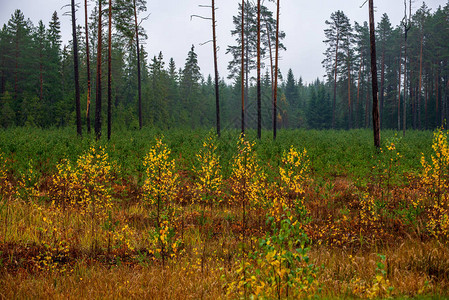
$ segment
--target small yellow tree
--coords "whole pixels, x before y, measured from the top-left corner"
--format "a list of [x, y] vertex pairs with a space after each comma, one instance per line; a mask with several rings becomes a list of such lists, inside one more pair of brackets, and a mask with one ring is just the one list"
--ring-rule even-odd
[[176, 172], [176, 165], [174, 160], [170, 158], [171, 151], [166, 144], [162, 143], [162, 139], [157, 139], [156, 143], [145, 157], [143, 162], [146, 174], [146, 178], [143, 187], [144, 194], [143, 195], [144, 200], [151, 205], [156, 205], [157, 215], [156, 224], [155, 228], [149, 231], [150, 254], [162, 259], [163, 265], [166, 259], [177, 255], [181, 242], [177, 237], [174, 224], [175, 214], [175, 210], [171, 208], [171, 203], [177, 191], [179, 175]]
[[238, 153], [235, 155], [232, 167], [231, 183], [232, 185], [232, 194], [231, 201], [235, 204], [237, 204], [242, 207], [243, 234], [245, 234], [247, 213], [252, 209], [263, 206], [265, 200], [264, 195], [266, 176], [260, 167], [257, 155], [254, 149], [255, 143], [247, 141], [242, 137], [238, 140]]
[[438, 238], [448, 241], [449, 239], [449, 217], [448, 213], [449, 181], [449, 148], [447, 138], [447, 133], [441, 128], [434, 132], [432, 148], [433, 150], [429, 164], [422, 154], [421, 163], [423, 167], [422, 180], [423, 184], [426, 188], [428, 198], [433, 200], [433, 204], [429, 211], [430, 219], [427, 224], [427, 228], [431, 234]]
[[157, 211], [157, 225], [159, 228], [160, 222], [160, 215], [162, 210], [169, 207], [172, 199], [177, 192], [178, 175], [175, 171], [176, 165], [174, 160], [170, 158], [171, 151], [166, 144], [162, 143], [162, 139], [157, 139], [155, 145], [150, 149], [149, 153], [145, 156], [143, 164], [145, 168], [146, 178], [143, 187], [144, 194], [143, 196], [145, 201], [151, 205], [156, 205]]
[[198, 166], [193, 167], [196, 178], [194, 196], [195, 201], [200, 203], [204, 206], [208, 204], [210, 205], [221, 202], [222, 190], [222, 180], [223, 182], [219, 157], [217, 153], [217, 148], [213, 137], [209, 135], [203, 143], [203, 147], [196, 155]]

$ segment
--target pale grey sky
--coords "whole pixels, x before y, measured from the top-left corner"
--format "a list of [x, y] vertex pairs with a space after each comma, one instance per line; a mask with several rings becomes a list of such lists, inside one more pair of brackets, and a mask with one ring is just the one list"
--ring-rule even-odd
[[[332, 12], [342, 10], [350, 19], [353, 24], [355, 20], [360, 23], [368, 19], [368, 7], [359, 8], [365, 0], [281, 0], [281, 9], [280, 28], [287, 33], [284, 41], [287, 51], [282, 53], [280, 68], [285, 75], [291, 67], [296, 77], [302, 76], [305, 82], [310, 82], [318, 77], [323, 79], [324, 71], [321, 64], [325, 47], [323, 42], [324, 38], [325, 20], [329, 19]], [[212, 55], [212, 47], [210, 43], [203, 46], [198, 45], [211, 39], [211, 32], [210, 21], [195, 18], [190, 21], [190, 15], [196, 14], [210, 16], [210, 8], [201, 8], [197, 5], [209, 5], [211, 0], [147, 0], [149, 19], [143, 23], [148, 35], [145, 47], [151, 57], [162, 51], [166, 62], [173, 56], [178, 68], [183, 67], [187, 54], [192, 44], [195, 45], [202, 73], [206, 76], [213, 72]], [[67, 41], [70, 37], [70, 17], [62, 15], [69, 8], [61, 9], [64, 5], [69, 4], [70, 0], [0, 0], [0, 24], [6, 23], [15, 9], [19, 9], [36, 25], [41, 18], [47, 25], [55, 9], [61, 18], [63, 39]], [[234, 0], [216, 0], [218, 29], [217, 37], [220, 48], [219, 57], [220, 77], [227, 77], [227, 64], [231, 57], [225, 54], [226, 46], [235, 42], [230, 32], [233, 27], [232, 18], [237, 12], [238, 4], [242, 1]], [[393, 26], [399, 25], [404, 13], [403, 0], [374, 0], [376, 8], [375, 20], [376, 24], [383, 13], [387, 13]], [[426, 0], [426, 4], [434, 11], [440, 6], [444, 6], [449, 0]], [[77, 12], [78, 23], [84, 24], [84, 10]], [[414, 0], [412, 6], [412, 12], [421, 6], [422, 1]], [[265, 1], [266, 5], [275, 10], [274, 3]]]

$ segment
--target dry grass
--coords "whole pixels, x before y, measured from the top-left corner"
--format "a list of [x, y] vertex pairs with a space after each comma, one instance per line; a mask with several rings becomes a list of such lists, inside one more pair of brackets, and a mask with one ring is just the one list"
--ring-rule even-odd
[[[449, 296], [449, 252], [447, 234], [439, 216], [448, 212], [442, 204], [435, 213], [433, 202], [420, 178], [409, 178], [407, 183], [384, 184], [379, 181], [360, 186], [346, 176], [330, 177], [319, 184], [308, 178], [299, 192], [282, 190], [282, 183], [261, 180], [250, 195], [259, 201], [247, 205], [244, 219], [241, 198], [248, 197], [246, 188], [253, 178], [223, 179], [221, 203], [195, 202], [194, 183], [198, 176], [179, 171], [178, 188], [160, 210], [154, 199], [160, 201], [161, 189], [154, 192], [152, 201], [144, 201], [142, 188], [135, 179], [114, 178], [115, 182], [109, 186], [102, 184], [111, 181], [98, 179], [75, 184], [61, 175], [58, 190], [64, 192], [55, 197], [50, 178], [40, 178], [38, 184], [23, 190], [29, 197], [20, 197], [12, 193], [1, 195], [6, 201], [0, 211], [0, 299], [95, 299], [102, 298], [125, 299], [216, 299], [236, 297], [227, 295], [228, 287], [237, 286], [248, 278], [241, 270], [245, 260], [270, 268], [268, 258], [262, 265], [259, 261], [276, 252], [270, 249], [261, 256], [256, 256], [257, 251], [264, 251], [259, 243], [262, 236], [283, 248], [289, 241], [270, 239], [279, 233], [282, 222], [278, 220], [272, 228], [265, 222], [268, 215], [291, 220], [293, 224], [299, 224], [295, 233], [304, 232], [311, 239], [299, 241], [288, 250], [302, 246], [301, 241], [310, 249], [306, 254], [317, 269], [311, 268], [307, 278], [319, 283], [320, 291], [309, 295], [321, 298], [383, 298], [392, 297], [443, 298]], [[64, 203], [75, 190], [85, 202]], [[0, 187], [12, 187], [4, 174]], [[101, 207], [95, 206], [95, 199], [106, 203]], [[427, 225], [430, 220], [436, 224], [431, 231]], [[290, 264], [283, 271], [290, 272]], [[288, 239], [299, 238], [289, 234]], [[295, 266], [305, 266], [303, 261]], [[157, 180], [150, 187], [156, 188]]]
[[[206, 226], [209, 233], [205, 248], [200, 223], [200, 207], [183, 207], [183, 254], [163, 265], [161, 261], [140, 255], [145, 251], [145, 232], [155, 224], [147, 209], [137, 202], [125, 205], [118, 204], [113, 207], [116, 220], [125, 220], [136, 232], [134, 244], [136, 249], [127, 254], [121, 252], [107, 253], [104, 243], [101, 252], [91, 253], [89, 246], [92, 241], [89, 230], [81, 229], [84, 222], [80, 217], [67, 219], [64, 224], [77, 229], [78, 243], [72, 244], [66, 264], [68, 271], [43, 270], [36, 267], [35, 257], [45, 249], [39, 242], [41, 233], [36, 228], [45, 226], [34, 205], [16, 199], [10, 203], [7, 240], [1, 246], [0, 297], [4, 299], [44, 298], [53, 299], [94, 299], [98, 298], [139, 299], [199, 299], [226, 298], [225, 281], [221, 279], [222, 275], [233, 276], [239, 252], [239, 236], [241, 232], [239, 209], [207, 208], [204, 215], [208, 222]], [[386, 275], [393, 288], [392, 297], [407, 297], [447, 295], [449, 280], [449, 250], [446, 245], [434, 239], [421, 240], [415, 236], [407, 235], [385, 243], [368, 244], [363, 247], [359, 247], [312, 244], [309, 255], [312, 262], [320, 267], [317, 276], [321, 289], [320, 298], [356, 298], [361, 295], [355, 292], [356, 282], [362, 282], [369, 287], [376, 275], [376, 264], [379, 260], [378, 252], [386, 256]], [[253, 212], [248, 227], [257, 228], [261, 218]], [[1, 232], [5, 233], [5, 222], [0, 227]], [[336, 213], [340, 210], [336, 207], [328, 211]], [[253, 231], [254, 236], [260, 236], [258, 229]], [[259, 230], [266, 231], [265, 225]]]

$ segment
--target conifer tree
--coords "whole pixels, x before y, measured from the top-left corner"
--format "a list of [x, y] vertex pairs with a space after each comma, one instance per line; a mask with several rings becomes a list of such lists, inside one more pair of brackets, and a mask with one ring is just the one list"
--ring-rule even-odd
[[112, 139], [111, 138], [112, 124], [112, 0], [109, 0], [108, 15], [108, 108], [107, 117], [108, 125], [107, 132], [108, 140]]
[[184, 111], [184, 115], [182, 117], [183, 121], [190, 124], [191, 128], [195, 126], [195, 124], [199, 124], [201, 117], [201, 111], [199, 111], [200, 104], [199, 101], [199, 86], [202, 76], [200, 72], [200, 68], [198, 64], [198, 60], [194, 45], [192, 45], [191, 49], [188, 53], [184, 67], [182, 71], [181, 80], [181, 87], [182, 107]]
[[101, 68], [102, 64], [102, 0], [98, 0], [98, 28], [97, 53], [96, 90], [96, 100], [95, 123], [95, 133], [97, 141], [101, 138], [101, 129], [102, 121], [101, 123], [102, 115], [101, 111], [102, 109], [102, 93], [101, 76], [102, 72]]
[[75, 4], [75, 0], [71, 0], [71, 8], [72, 28], [73, 48], [74, 74], [75, 94], [76, 116], [77, 135], [82, 136], [81, 117], [80, 100], [79, 79], [79, 75], [78, 52], [78, 44], [76, 26]]
[[375, 37], [374, 9], [373, 0], [369, 0], [369, 12], [370, 34], [370, 41], [371, 63], [372, 84], [373, 106], [373, 122], [374, 140], [374, 144], [376, 148], [380, 148], [380, 126], [379, 117], [378, 94], [377, 64], [376, 48]]
[[388, 43], [391, 42], [391, 38], [393, 31], [389, 18], [387, 14], [383, 14], [377, 30], [378, 34], [379, 46], [381, 55], [380, 64], [381, 71], [380, 73], [381, 79], [380, 77], [379, 110], [379, 118], [382, 127], [382, 120], [384, 104], [385, 83], [386, 63], [387, 55]]
[[326, 40], [323, 42], [329, 45], [324, 54], [326, 58], [322, 61], [327, 73], [329, 82], [332, 82], [330, 78], [333, 78], [333, 88], [332, 119], [332, 128], [335, 128], [336, 122], [336, 108], [338, 71], [342, 61], [341, 57], [343, 57], [345, 52], [342, 46], [342, 41], [348, 38], [351, 30], [351, 26], [348, 18], [342, 11], [338, 11], [331, 14], [330, 21], [325, 22], [329, 27], [325, 31]]
[[299, 125], [299, 117], [300, 111], [299, 113], [300, 108], [299, 99], [299, 92], [298, 87], [296, 83], [292, 69], [289, 69], [287, 75], [287, 80], [285, 86], [285, 96], [287, 101], [292, 109], [291, 110], [292, 114], [294, 115], [293, 119], [295, 127]]
[[91, 80], [90, 61], [89, 32], [88, 27], [89, 29], [88, 22], [88, 12], [87, 8], [88, 4], [87, 0], [84, 1], [85, 23], [85, 28], [86, 50], [86, 61], [87, 83], [87, 98], [86, 117], [87, 131], [89, 135], [91, 131], [90, 111], [91, 95]]

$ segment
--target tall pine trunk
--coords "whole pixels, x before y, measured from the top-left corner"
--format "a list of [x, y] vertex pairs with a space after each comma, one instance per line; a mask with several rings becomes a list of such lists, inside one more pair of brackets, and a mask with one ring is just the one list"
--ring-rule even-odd
[[407, 73], [407, 30], [405, 33], [404, 52], [404, 81], [403, 86], [404, 91], [403, 108], [403, 114], [402, 119], [403, 125], [402, 123], [403, 136], [405, 136], [406, 128], [406, 121], [407, 101], [407, 82], [408, 78]]
[[423, 129], [422, 128], [421, 123], [421, 104], [422, 84], [422, 78], [423, 58], [423, 35], [421, 34], [420, 53], [420, 63], [419, 80], [419, 84], [417, 96], [418, 98], [418, 122], [419, 130]]
[[273, 139], [275, 140], [277, 136], [277, 97], [278, 77], [278, 73], [279, 51], [279, 27], [280, 5], [280, 0], [277, 0], [276, 27], [276, 37], [275, 58], [275, 69], [274, 74], [275, 72], [274, 85], [274, 91], [273, 112]]
[[108, 110], [107, 114], [108, 120], [108, 140], [112, 139], [111, 138], [112, 114], [112, 84], [111, 80], [112, 70], [111, 62], [112, 54], [112, 0], [109, 0], [109, 9], [108, 13], [109, 17], [108, 30]]
[[75, 1], [73, 0], [71, 2], [72, 31], [73, 43], [73, 53], [74, 65], [75, 95], [76, 117], [77, 134], [80, 136], [82, 135], [81, 118], [80, 100], [79, 81], [79, 76], [78, 53], [78, 47], [76, 31], [76, 26], [75, 5]]
[[86, 56], [87, 78], [87, 104], [86, 117], [87, 131], [90, 135], [91, 130], [90, 111], [91, 91], [91, 87], [90, 56], [89, 43], [88, 22], [87, 1], [88, 0], [85, 0], [85, 24], [86, 46]]
[[134, 16], [135, 25], [136, 45], [137, 57], [137, 61], [138, 91], [138, 111], [139, 125], [139, 129], [142, 129], [142, 108], [141, 87], [141, 70], [140, 53], [139, 38], [139, 34], [137, 16], [137, 11], [136, 0], [133, 0]]
[[371, 77], [371, 75], [369, 71], [366, 86], [365, 103], [365, 128], [369, 128], [369, 120], [370, 122], [369, 113], [369, 94], [370, 88], [369, 84]]
[[258, 0], [257, 3], [257, 135], [258, 139], [261, 139], [261, 0]]
[[241, 62], [241, 132], [242, 136], [244, 135], [245, 131], [245, 83], [244, 79], [245, 71], [245, 62], [244, 58], [245, 54], [245, 23], [244, 18], [245, 20], [245, 12], [244, 14], [245, 6], [245, 2], [246, 1], [242, 0], [242, 18], [241, 39], [242, 43]]
[[213, 40], [214, 62], [215, 81], [215, 85], [216, 107], [216, 124], [217, 136], [219, 137], [221, 136], [220, 115], [219, 82], [219, 74], [218, 70], [217, 53], [216, 29], [215, 5], [215, 0], [212, 0], [212, 20]]
[[332, 114], [332, 126], [333, 130], [335, 128], [336, 114], [336, 100], [337, 80], [337, 73], [338, 59], [339, 39], [339, 33], [337, 33], [336, 42], [335, 60], [334, 73], [334, 82], [333, 95]]
[[348, 53], [347, 51], [348, 58], [347, 62], [348, 72], [348, 129], [351, 129], [352, 127], [352, 112], [351, 93], [351, 71], [350, 67], [349, 50], [349, 46], [348, 49]]
[[373, 104], [373, 113], [372, 111], [373, 119], [374, 142], [375, 148], [380, 148], [380, 127], [379, 116], [378, 93], [377, 65], [376, 55], [375, 34], [374, 13], [373, 0], [369, 0], [369, 10], [370, 32], [370, 37], [371, 59], [372, 88]]
[[397, 119], [397, 123], [398, 131], [402, 130], [401, 129], [401, 113], [400, 115], [401, 109], [401, 83], [402, 59], [402, 43], [400, 46], [399, 63], [399, 67], [398, 86], [398, 94]]
[[359, 69], [358, 74], [357, 86], [357, 90], [356, 109], [356, 115], [355, 119], [356, 127], [358, 127], [359, 123], [359, 116], [360, 90], [361, 80], [362, 70], [363, 60], [363, 56], [361, 56], [360, 61]]
[[101, 80], [101, 76], [102, 44], [102, 0], [99, 0], [99, 7], [98, 14], [99, 12], [98, 23], [98, 30], [97, 53], [97, 62], [96, 85], [96, 101], [95, 122], [95, 133], [97, 141], [101, 138], [101, 117], [102, 101]]
[[267, 37], [269, 51], [270, 61], [270, 66], [271, 84], [271, 99], [270, 99], [273, 103], [274, 99], [274, 73], [273, 58], [273, 54], [270, 36], [271, 36], [271, 29], [268, 23], [265, 18], [264, 19], [266, 26], [268, 38]]
[[407, 47], [408, 47], [407, 43], [408, 31], [409, 31], [411, 27], [410, 23], [411, 11], [411, 0], [410, 0], [409, 9], [409, 20], [407, 20], [407, 11], [406, 0], [404, 0], [405, 11], [404, 22], [403, 24], [404, 28], [404, 91], [403, 112], [403, 136], [405, 136], [406, 129], [406, 125], [407, 99], [407, 82], [408, 78], [407, 69]]
[[435, 110], [436, 114], [435, 116], [436, 126], [439, 126], [439, 95], [438, 90], [439, 92], [438, 80], [439, 76], [438, 73], [438, 69], [437, 67], [435, 78], [435, 95], [436, 99], [435, 104], [436, 105]]
[[427, 130], [428, 128], [428, 97], [429, 81], [428, 76], [426, 76], [425, 93], [425, 122], [424, 129]]
[[380, 125], [382, 128], [382, 121], [384, 104], [384, 100], [385, 82], [385, 50], [385, 44], [383, 44], [382, 52], [381, 65], [381, 75], [380, 86], [380, 90], [379, 105], [380, 103], [379, 112], [379, 117]]
[[[246, 15], [247, 21], [245, 24], [246, 29], [245, 30], [246, 35], [245, 38], [245, 70], [245, 91], [244, 95], [245, 99], [245, 104], [246, 106], [245, 111], [247, 112], [249, 101], [248, 102], [249, 94], [249, 90], [250, 68], [250, 56], [249, 58], [250, 52], [250, 40], [249, 42], [250, 36], [249, 37], [250, 27], [250, 6], [248, 1], [247, 0], [246, 11]], [[246, 120], [247, 124], [249, 119], [250, 118], [246, 118], [249, 116], [245, 114]]]

